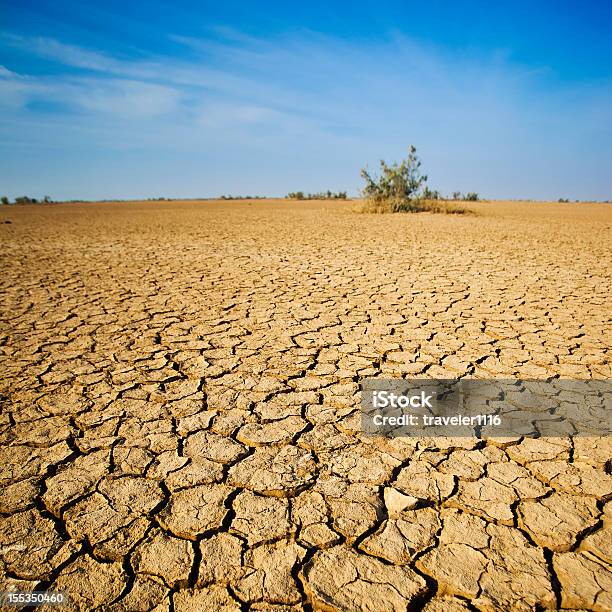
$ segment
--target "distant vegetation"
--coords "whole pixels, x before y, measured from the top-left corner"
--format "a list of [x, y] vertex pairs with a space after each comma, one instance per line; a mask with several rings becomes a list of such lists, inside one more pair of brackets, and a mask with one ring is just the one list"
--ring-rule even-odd
[[479, 195], [474, 192], [469, 192], [463, 195], [460, 191], [453, 192], [451, 196], [447, 198], [440, 194], [439, 190], [431, 190], [426, 186], [423, 192], [423, 199], [430, 200], [442, 200], [465, 201], [479, 201]]
[[306, 194], [301, 191], [287, 193], [286, 199], [309, 200], [334, 200], [338, 199], [345, 200], [347, 199], [347, 192], [340, 191], [336, 193], [329, 190], [325, 192], [319, 192]]
[[[387, 164], [384, 160], [380, 161], [380, 176], [372, 176], [366, 168], [361, 170], [361, 176], [366, 183], [362, 191], [364, 201], [362, 212], [382, 213], [399, 212], [430, 212], [452, 214], [464, 214], [467, 210], [445, 200], [437, 190], [431, 190], [426, 184], [428, 177], [420, 171], [422, 163], [417, 155], [415, 146], [410, 146], [408, 157], [399, 163]], [[464, 199], [459, 192], [454, 192], [453, 199], [463, 199], [478, 200], [478, 195], [474, 193], [467, 194]]]
[[[480, 201], [479, 193], [473, 192], [462, 193], [458, 191], [453, 192], [450, 197], [445, 197], [437, 190], [430, 189], [426, 184], [427, 176], [420, 173], [421, 162], [416, 153], [416, 149], [411, 145], [408, 158], [400, 163], [388, 164], [381, 159], [381, 176], [371, 176], [365, 168], [360, 173], [366, 184], [361, 193], [364, 199], [364, 204], [361, 208], [362, 212], [418, 212], [423, 211], [461, 214], [468, 211], [453, 203], [464, 201], [473, 202]], [[300, 191], [287, 193], [285, 199], [308, 200], [348, 200], [347, 191], [332, 192], [328, 190], [324, 192], [306, 193]], [[16, 197], [13, 202], [6, 196], [0, 196], [0, 205], [52, 204], [57, 203], [48, 196], [39, 199], [26, 196]], [[220, 200], [258, 200], [269, 199], [269, 196], [249, 195], [242, 196], [220, 195]], [[89, 200], [61, 200], [68, 203], [113, 202], [131, 201], [115, 199]], [[558, 198], [559, 203], [598, 201], [596, 200], [571, 200], [567, 198]], [[148, 201], [176, 201], [175, 198], [165, 197], [147, 198]], [[213, 200], [217, 198], [187, 198], [187, 200]], [[603, 203], [612, 203], [610, 200], [598, 200]]]
[[267, 196], [253, 196], [249, 195], [243, 196], [221, 195], [219, 199], [226, 200], [239, 200], [260, 199], [268, 199]]
[[35, 198], [31, 198], [27, 196], [21, 196], [15, 198], [14, 202], [11, 202], [9, 198], [3, 195], [0, 199], [0, 204], [4, 205], [17, 204], [15, 205], [32, 204], [39, 204], [37, 203], [45, 204], [52, 203], [51, 197], [45, 196], [41, 201]]

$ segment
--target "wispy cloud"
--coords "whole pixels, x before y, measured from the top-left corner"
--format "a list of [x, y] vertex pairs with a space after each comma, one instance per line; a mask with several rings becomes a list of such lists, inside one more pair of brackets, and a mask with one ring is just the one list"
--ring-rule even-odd
[[[170, 114], [179, 110], [181, 93], [175, 89], [159, 85], [127, 80], [109, 80], [102, 82], [98, 80], [82, 80], [72, 86], [73, 95], [70, 100], [85, 109], [96, 112], [106, 113], [116, 116], [131, 119], [147, 119]], [[70, 87], [60, 93], [63, 95], [70, 92]]]
[[[379, 41], [349, 41], [302, 29], [263, 40], [226, 28], [217, 28], [214, 37], [203, 39], [174, 35], [170, 39], [183, 50], [173, 55], [134, 54], [122, 55], [77, 46], [49, 37], [29, 37], [3, 32], [0, 43], [55, 66], [43, 73], [18, 74], [10, 66], [0, 67], [0, 104], [9, 111], [10, 126], [5, 125], [0, 137], [36, 142], [35, 123], [46, 126], [39, 137], [42, 145], [52, 141], [74, 147], [80, 129], [90, 146], [168, 150], [197, 154], [213, 148], [220, 159], [248, 159], [255, 177], [263, 167], [286, 167], [288, 159], [308, 160], [310, 183], [303, 188], [357, 188], [358, 166], [381, 157], [398, 158], [410, 142], [420, 147], [436, 186], [445, 189], [479, 189], [492, 195], [520, 195], [517, 182], [533, 183], [535, 175], [546, 190], [572, 165], [559, 147], [583, 148], [612, 136], [612, 87], [610, 83], [556, 83], [554, 73], [545, 66], [520, 65], [505, 50], [485, 55], [471, 51], [459, 53], [415, 41], [397, 32]], [[70, 138], [50, 137], [56, 124], [58, 135], [66, 134], [66, 120], [71, 121]], [[301, 164], [286, 174], [286, 182], [295, 181]], [[611, 146], [599, 144], [609, 159]], [[522, 174], [515, 169], [520, 154]], [[253, 148], [261, 154], [253, 159]]]
[[[83, 95], [76, 96], [90, 108], [105, 111], [103, 89], [108, 88], [109, 109], [120, 110], [117, 79], [126, 79], [125, 92], [136, 89], [137, 83], [152, 84], [167, 89], [150, 91], [151, 95], [172, 98], [171, 91], [182, 91], [184, 97], [191, 99], [190, 109], [214, 107], [221, 96], [233, 108], [248, 108], [252, 111], [234, 113], [237, 121], [252, 124], [256, 115], [266, 122], [275, 112], [277, 118], [298, 114], [309, 119], [319, 118], [322, 124], [345, 128], [366, 127], [363, 117], [370, 112], [372, 120], [379, 107], [385, 106], [385, 116], [401, 115], [414, 109], [431, 109], [442, 104], [456, 108], [484, 106], [495, 96], [499, 102], [516, 88], [518, 80], [528, 78], [525, 71], [510, 64], [482, 64], [463, 58], [446, 58], [434, 50], [425, 48], [398, 34], [383, 43], [362, 47], [312, 32], [273, 41], [242, 37], [230, 30], [225, 41], [211, 41], [175, 36], [174, 40], [188, 46], [195, 54], [189, 61], [165, 57], [138, 59], [118, 58], [48, 38], [31, 38], [4, 34], [5, 40], [23, 50], [66, 66], [97, 74], [89, 76], [88, 86], [98, 79], [93, 102]], [[69, 96], [74, 94], [75, 80], [60, 74], [55, 77], [55, 95], [63, 83]], [[30, 90], [34, 95], [40, 92], [32, 82]], [[253, 114], [255, 108], [267, 110]]]
[[122, 63], [103, 53], [93, 51], [74, 45], [66, 44], [49, 37], [34, 37], [17, 35], [7, 32], [1, 32], [2, 39], [8, 44], [40, 57], [58, 62], [66, 66], [71, 66], [89, 70], [108, 72], [116, 72], [121, 71]]

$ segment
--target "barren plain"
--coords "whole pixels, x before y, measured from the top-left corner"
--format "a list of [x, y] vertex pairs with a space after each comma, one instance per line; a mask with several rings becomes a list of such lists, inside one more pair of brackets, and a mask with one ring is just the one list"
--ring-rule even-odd
[[478, 215], [358, 215], [349, 203], [265, 201], [64, 204], [0, 208], [1, 259], [0, 589], [63, 589], [70, 598], [68, 609], [141, 610], [428, 610], [612, 609], [612, 445], [609, 438], [480, 440], [464, 438], [374, 438], [359, 433], [359, 381], [368, 377], [609, 378], [612, 205], [493, 202], [469, 204]]

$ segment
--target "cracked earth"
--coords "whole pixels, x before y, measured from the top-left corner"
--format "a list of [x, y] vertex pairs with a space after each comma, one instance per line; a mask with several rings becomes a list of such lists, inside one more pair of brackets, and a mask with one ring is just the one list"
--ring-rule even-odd
[[63, 589], [70, 597], [69, 609], [140, 610], [428, 610], [612, 609], [612, 445], [609, 438], [490, 439], [402, 438], [388, 440], [360, 434], [359, 382], [367, 377], [610, 378], [611, 206], [590, 204], [479, 203], [474, 216], [412, 215], [367, 216], [351, 213], [350, 204], [306, 202], [143, 202], [0, 208], [2, 250], [0, 350], [2, 356], [0, 434], [0, 589]]

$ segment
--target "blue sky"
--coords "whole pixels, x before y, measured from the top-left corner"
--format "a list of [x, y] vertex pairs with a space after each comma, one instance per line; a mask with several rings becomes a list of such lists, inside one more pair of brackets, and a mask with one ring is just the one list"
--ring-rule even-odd
[[414, 143], [433, 187], [443, 191], [477, 191], [485, 197], [612, 199], [612, 4], [607, 2], [271, 2], [188, 2], [0, 0], [0, 195], [69, 198], [211, 197], [226, 194], [284, 195], [288, 191], [346, 190], [355, 195], [360, 187], [359, 169], [366, 164], [375, 169], [378, 159], [399, 160]]

